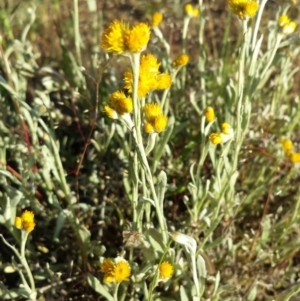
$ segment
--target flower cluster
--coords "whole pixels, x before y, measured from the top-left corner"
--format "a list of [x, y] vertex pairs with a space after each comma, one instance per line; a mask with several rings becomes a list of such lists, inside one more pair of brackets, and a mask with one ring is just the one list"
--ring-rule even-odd
[[146, 122], [144, 126], [145, 132], [150, 134], [155, 132], [156, 133], [160, 133], [158, 132], [164, 131], [167, 125], [168, 119], [162, 112], [161, 107], [159, 104], [155, 103], [147, 103], [143, 108], [144, 115], [146, 120]]
[[296, 27], [296, 23], [295, 22], [290, 20], [290, 18], [286, 15], [281, 15], [278, 19], [278, 23], [281, 28], [283, 33], [285, 34], [289, 34], [293, 33]]
[[213, 122], [211, 121], [215, 120], [215, 113], [213, 108], [211, 107], [207, 107], [204, 112], [205, 117], [208, 122]]
[[[172, 79], [170, 75], [166, 73], [160, 73], [159, 71], [160, 63], [158, 62], [156, 57], [151, 54], [146, 54], [141, 57], [140, 63], [140, 67], [138, 83], [138, 96], [143, 98], [152, 90], [161, 90], [166, 89], [170, 87], [172, 83]], [[124, 76], [125, 88], [130, 92], [132, 92], [133, 82], [133, 74], [131, 68], [125, 72]]]
[[159, 268], [159, 279], [163, 281], [167, 280], [172, 277], [173, 273], [174, 273], [174, 269], [172, 265], [168, 262], [165, 261], [160, 264], [158, 268]]
[[181, 55], [172, 62], [172, 65], [174, 69], [179, 69], [179, 68], [184, 66], [188, 64], [189, 60], [189, 56], [185, 54], [183, 54]]
[[24, 230], [27, 232], [31, 232], [35, 227], [34, 217], [34, 213], [26, 210], [22, 213], [21, 217], [16, 217], [15, 220], [15, 224], [16, 228]]
[[255, 16], [256, 13], [259, 7], [259, 4], [254, 0], [229, 0], [228, 3], [229, 3], [229, 7], [232, 13], [236, 15], [241, 19], [244, 20], [252, 17]]
[[133, 105], [132, 100], [129, 96], [128, 98], [123, 91], [118, 90], [113, 93], [109, 96], [110, 102], [110, 104], [105, 106], [104, 109], [105, 112], [110, 118], [117, 119], [118, 117], [119, 116], [130, 113], [133, 109]]
[[118, 257], [113, 260], [109, 258], [104, 259], [103, 263], [100, 265], [100, 269], [103, 274], [104, 272], [104, 282], [109, 283], [116, 282], [114, 283], [119, 283], [126, 280], [130, 277], [131, 273], [131, 269], [129, 264], [126, 260], [121, 257]]
[[152, 17], [152, 24], [151, 22], [152, 27], [158, 27], [160, 23], [161, 23], [163, 19], [163, 15], [160, 13], [157, 12], [153, 14]]
[[299, 163], [300, 161], [300, 153], [293, 152], [293, 144], [291, 140], [289, 139], [285, 139], [282, 137], [281, 136], [280, 140], [283, 149], [285, 153], [285, 156], [291, 161], [289, 162], [295, 163]]
[[103, 33], [101, 41], [101, 45], [107, 52], [111, 52], [115, 54], [134, 53], [139, 53], [145, 50], [150, 38], [150, 27], [144, 23], [140, 23], [131, 28], [130, 26], [122, 21], [114, 20], [109, 26]]
[[195, 7], [194, 7], [190, 4], [186, 4], [184, 8], [185, 13], [188, 18], [197, 17], [199, 14], [199, 9]]
[[229, 124], [225, 122], [226, 123], [222, 123], [221, 128], [221, 132], [213, 133], [210, 134], [209, 139], [211, 143], [215, 145], [225, 143], [230, 140], [234, 137], [234, 133], [232, 128]]

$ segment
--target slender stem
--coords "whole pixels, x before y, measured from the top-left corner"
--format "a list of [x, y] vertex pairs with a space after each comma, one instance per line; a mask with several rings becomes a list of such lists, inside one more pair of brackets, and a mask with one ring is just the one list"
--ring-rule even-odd
[[164, 243], [166, 243], [168, 238], [167, 234], [167, 230], [165, 220], [163, 213], [160, 208], [159, 199], [158, 199], [154, 184], [152, 175], [146, 155], [143, 143], [141, 131], [141, 105], [138, 98], [138, 87], [139, 71], [140, 53], [134, 54], [130, 57], [132, 66], [133, 76], [133, 92], [132, 94], [134, 110], [134, 121], [135, 125], [133, 131], [133, 136], [136, 142], [137, 154], [139, 158], [141, 165], [145, 172], [146, 178], [150, 187], [151, 192], [153, 200], [155, 205], [157, 216], [161, 230], [162, 230], [162, 235]]
[[74, 35], [76, 52], [77, 58], [80, 65], [82, 65], [81, 55], [80, 46], [80, 40], [79, 23], [79, 17], [78, 4], [78, 0], [74, 0], [73, 2], [74, 6], [74, 27]]
[[262, 72], [260, 77], [261, 79], [262, 80], [266, 74], [272, 63], [277, 51], [283, 36], [280, 34], [278, 34], [276, 38], [276, 41], [271, 54], [269, 60], [267, 64]]
[[257, 16], [255, 24], [254, 33], [253, 31], [252, 46], [252, 50], [254, 50], [256, 44], [258, 31], [262, 15], [264, 8], [265, 5], [268, 0], [262, 0], [262, 4], [261, 2], [260, 6]]
[[118, 292], [119, 284], [118, 282], [115, 286], [114, 290], [114, 294], [113, 295], [114, 301], [118, 301]]

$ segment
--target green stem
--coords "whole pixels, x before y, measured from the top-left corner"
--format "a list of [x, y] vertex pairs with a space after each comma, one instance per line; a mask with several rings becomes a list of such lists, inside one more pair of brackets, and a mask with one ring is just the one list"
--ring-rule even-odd
[[74, 9], [74, 30], [75, 47], [76, 51], [77, 59], [80, 65], [82, 65], [81, 55], [80, 46], [80, 40], [79, 23], [79, 17], [78, 4], [78, 0], [75, 0], [73, 1]]

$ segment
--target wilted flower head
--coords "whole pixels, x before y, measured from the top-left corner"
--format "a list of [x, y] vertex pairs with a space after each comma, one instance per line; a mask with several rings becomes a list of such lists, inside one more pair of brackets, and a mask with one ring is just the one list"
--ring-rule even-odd
[[173, 276], [174, 270], [173, 265], [166, 261], [160, 264], [158, 268], [159, 270], [159, 279], [162, 280], [167, 280]]
[[195, 17], [199, 15], [199, 9], [195, 7], [194, 7], [190, 4], [186, 4], [184, 8], [184, 9], [186, 16], [190, 18]]
[[193, 237], [177, 232], [171, 232], [173, 233], [169, 233], [172, 239], [176, 242], [184, 246], [185, 246], [186, 251], [192, 255], [195, 255], [196, 253], [197, 245], [196, 241]]
[[16, 217], [15, 220], [15, 226], [19, 229], [24, 230], [27, 232], [31, 232], [34, 228], [36, 224], [35, 225], [34, 218], [34, 213], [26, 210], [22, 213], [21, 217]]
[[215, 118], [215, 116], [214, 109], [211, 107], [207, 107], [204, 112], [205, 117], [208, 122], [212, 122]]
[[157, 12], [153, 14], [152, 17], [152, 27], [158, 27], [161, 22], [163, 19], [163, 15], [161, 13]]
[[172, 62], [172, 65], [174, 69], [177, 69], [183, 66], [187, 65], [187, 64], [189, 61], [189, 56], [187, 54], [183, 54], [181, 55], [176, 59]]
[[101, 272], [104, 273], [104, 282], [110, 283], [112, 282], [119, 283], [126, 280], [130, 277], [131, 273], [131, 269], [129, 263], [124, 259], [120, 257], [118, 257], [113, 260], [108, 258], [104, 260], [100, 267]]
[[295, 22], [290, 20], [290, 18], [286, 15], [281, 15], [278, 19], [278, 23], [281, 28], [283, 33], [285, 34], [289, 34], [293, 33], [297, 26]]
[[259, 4], [254, 0], [228, 0], [229, 6], [230, 9], [233, 14], [237, 15], [240, 19], [244, 20], [245, 19], [252, 18], [256, 13], [259, 7]]
[[136, 25], [130, 29], [129, 25], [122, 21], [114, 20], [104, 32], [101, 39], [101, 46], [108, 52], [112, 52], [115, 54], [120, 54], [128, 52], [131, 53], [138, 53], [144, 51], [149, 41], [150, 37], [150, 29], [148, 25], [144, 23], [140, 23]]

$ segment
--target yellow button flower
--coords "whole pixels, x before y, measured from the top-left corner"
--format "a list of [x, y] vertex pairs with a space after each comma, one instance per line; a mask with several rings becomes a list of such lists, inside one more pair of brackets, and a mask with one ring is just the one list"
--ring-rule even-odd
[[104, 32], [102, 36], [101, 42], [101, 46], [108, 52], [112, 52], [116, 54], [120, 54], [125, 52], [127, 51], [127, 47], [125, 42], [125, 38], [126, 34], [129, 30], [129, 25], [124, 23], [123, 21], [120, 21], [114, 20]]
[[163, 15], [161, 13], [157, 12], [153, 14], [152, 17], [152, 27], [158, 27], [161, 22], [163, 19]]
[[243, 20], [245, 19], [252, 18], [256, 14], [259, 7], [259, 4], [254, 0], [229, 0], [229, 7], [232, 13], [236, 15], [241, 19]]
[[172, 83], [172, 79], [170, 75], [166, 73], [162, 73], [157, 76], [157, 80], [155, 90], [162, 90], [170, 88], [170, 87]]
[[[152, 90], [160, 89], [164, 89], [168, 88], [171, 84], [171, 77], [164, 73], [160, 73], [159, 70], [160, 64], [155, 56], [154, 57], [152, 54], [142, 55], [140, 62], [140, 68], [138, 84], [138, 96], [142, 98], [146, 97], [147, 94]], [[125, 72], [124, 76], [125, 88], [130, 92], [132, 92], [133, 78], [132, 70], [130, 69]]]
[[281, 28], [283, 33], [285, 34], [289, 34], [293, 33], [297, 26], [295, 22], [290, 20], [290, 18], [286, 15], [281, 15], [278, 19], [278, 23]]
[[185, 13], [189, 18], [196, 17], [199, 15], [199, 9], [195, 7], [194, 7], [190, 4], [186, 4], [184, 8]]
[[148, 43], [150, 39], [150, 29], [148, 25], [144, 23], [140, 23], [136, 25], [130, 31], [126, 32], [125, 37], [125, 42], [129, 52], [134, 53], [139, 53], [146, 49]]
[[222, 133], [212, 133], [209, 135], [209, 139], [211, 143], [215, 145], [223, 143], [223, 140]]
[[215, 116], [214, 109], [211, 107], [207, 107], [204, 112], [205, 117], [208, 122], [212, 122], [215, 118]]
[[288, 157], [289, 157], [289, 160], [293, 163], [299, 163], [300, 161], [300, 153], [292, 153], [294, 152], [290, 153]]
[[141, 52], [146, 48], [150, 38], [150, 27], [144, 23], [140, 23], [136, 25], [130, 30], [130, 26], [122, 21], [114, 20], [104, 32], [101, 39], [101, 45], [107, 52], [111, 52], [115, 54], [120, 54], [128, 52], [133, 53], [137, 53]]
[[189, 56], [187, 54], [183, 54], [181, 55], [176, 59], [172, 62], [172, 65], [174, 69], [177, 69], [183, 66], [187, 65], [187, 64], [189, 61]]
[[167, 279], [171, 278], [174, 272], [174, 269], [172, 265], [168, 262], [164, 262], [159, 265], [159, 278], [163, 280], [167, 280]]
[[145, 115], [145, 119], [149, 122], [155, 121], [153, 120], [158, 116], [162, 114], [162, 112], [160, 104], [156, 103], [147, 103], [149, 104], [145, 104], [144, 108], [143, 106], [143, 111]]
[[26, 210], [22, 213], [21, 217], [16, 217], [15, 220], [15, 226], [19, 229], [27, 231], [25, 232], [30, 232], [35, 228], [34, 213]]
[[119, 90], [118, 90], [113, 93], [109, 95], [110, 103], [112, 108], [120, 115], [122, 115], [126, 113], [130, 113], [133, 109], [133, 103], [131, 98], [126, 96], [124, 92]]
[[131, 273], [131, 269], [129, 263], [124, 259], [120, 257], [118, 257], [113, 260], [111, 259], [105, 259], [101, 265], [100, 264], [100, 269], [103, 274], [104, 272], [104, 282], [109, 283], [113, 282], [118, 283], [119, 283], [126, 280], [130, 277]]
[[144, 127], [145, 132], [150, 134], [154, 132], [159, 133], [165, 130], [166, 127], [168, 122], [168, 118], [163, 113], [162, 115], [161, 107], [159, 104], [155, 103], [147, 103], [143, 108], [144, 116], [146, 120]]
[[168, 117], [162, 114], [162, 115], [157, 116], [154, 120], [152, 124], [153, 126], [154, 131], [158, 133], [159, 133], [165, 130], [166, 127], [168, 122]]

